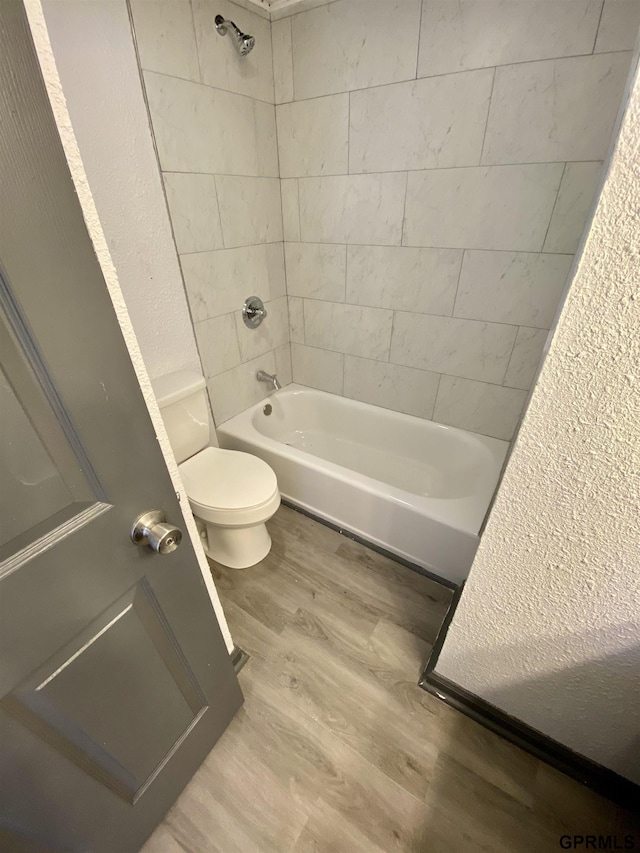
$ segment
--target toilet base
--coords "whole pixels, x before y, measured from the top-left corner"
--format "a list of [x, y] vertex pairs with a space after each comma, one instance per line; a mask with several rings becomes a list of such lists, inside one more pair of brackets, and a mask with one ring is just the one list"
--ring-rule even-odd
[[242, 569], [250, 567], [256, 564], [266, 557], [271, 548], [271, 538], [264, 523], [248, 527], [225, 528], [205, 522], [206, 536], [203, 540], [204, 549], [207, 556], [213, 560], [227, 567], [235, 569]]

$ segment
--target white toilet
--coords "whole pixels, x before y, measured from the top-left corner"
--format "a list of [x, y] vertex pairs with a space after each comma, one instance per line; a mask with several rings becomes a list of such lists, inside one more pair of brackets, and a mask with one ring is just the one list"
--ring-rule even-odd
[[193, 371], [184, 370], [160, 377], [153, 384], [169, 438], [206, 553], [212, 559], [228, 567], [239, 569], [254, 565], [269, 553], [271, 540], [265, 524], [274, 514], [281, 503], [275, 472], [264, 461], [250, 454], [209, 446], [210, 424], [204, 377]]

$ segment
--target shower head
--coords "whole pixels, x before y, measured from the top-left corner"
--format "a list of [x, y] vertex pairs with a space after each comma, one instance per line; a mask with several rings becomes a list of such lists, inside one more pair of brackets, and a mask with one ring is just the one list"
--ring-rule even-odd
[[216, 29], [219, 35], [226, 35], [228, 31], [233, 35], [236, 46], [241, 56], [246, 56], [253, 48], [255, 44], [255, 37], [242, 33], [233, 21], [224, 19], [222, 15], [216, 15], [215, 20]]

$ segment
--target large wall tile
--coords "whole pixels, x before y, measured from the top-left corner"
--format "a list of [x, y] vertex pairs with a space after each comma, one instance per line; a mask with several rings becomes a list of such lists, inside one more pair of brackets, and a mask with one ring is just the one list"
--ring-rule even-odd
[[292, 371], [293, 381], [299, 384], [337, 394], [342, 394], [343, 387], [344, 357], [342, 353], [328, 351], [298, 344], [292, 342], [291, 347]]
[[540, 251], [545, 237], [563, 170], [563, 164], [467, 168], [409, 173], [403, 245], [421, 246]]
[[266, 301], [285, 295], [285, 276], [283, 248], [281, 242], [255, 246], [186, 255], [181, 256], [181, 263], [191, 311], [195, 322], [240, 310], [245, 299], [254, 294]]
[[271, 28], [274, 74], [275, 103], [280, 104], [293, 100], [294, 95], [293, 88], [293, 65], [292, 48], [291, 17], [276, 21], [272, 21]]
[[276, 371], [275, 351], [271, 351], [259, 357], [209, 379], [207, 385], [212, 406], [215, 423], [218, 425], [262, 400], [273, 392], [267, 386], [256, 379], [256, 374], [259, 369], [272, 374]]
[[292, 374], [291, 347], [289, 342], [274, 349], [276, 365], [276, 373], [279, 383], [283, 387], [289, 384], [293, 381]]
[[629, 69], [630, 53], [578, 57], [502, 67], [497, 69], [482, 160], [486, 164], [494, 164], [603, 159], [607, 152], [617, 112]]
[[636, 0], [605, 0], [595, 46], [595, 53], [611, 51], [634, 50], [640, 26], [640, 3]]
[[295, 242], [300, 241], [299, 187], [298, 189], [298, 179], [284, 179], [280, 181], [282, 208], [283, 229], [284, 241]]
[[189, 0], [131, 0], [131, 10], [134, 22], [137, 45], [141, 66], [144, 70], [153, 71], [198, 82], [200, 80], [198, 59], [191, 7]]
[[428, 419], [432, 417], [440, 375], [393, 364], [345, 355], [344, 374], [344, 395], [353, 399], [412, 415]]
[[336, 302], [345, 302], [346, 255], [347, 247], [343, 245], [292, 243], [285, 243], [285, 252], [287, 292], [292, 295]]
[[422, 13], [418, 70], [419, 77], [525, 61], [590, 53], [594, 44], [601, 8], [601, 0], [481, 0], [425, 0]]
[[164, 173], [163, 178], [178, 253], [201, 252], [222, 248], [223, 244], [215, 180], [214, 175], [181, 173]]
[[457, 317], [518, 325], [525, 325], [546, 329], [550, 327], [573, 260], [572, 255], [529, 253], [466, 251], [464, 257], [453, 315]]
[[288, 298], [290, 342], [305, 344], [304, 325], [304, 300], [298, 297], [290, 296]]
[[458, 250], [399, 247], [349, 246], [347, 252], [347, 302], [375, 307], [432, 314], [451, 315], [453, 308], [463, 253]]
[[394, 314], [394, 320], [390, 359], [394, 363], [461, 377], [499, 383], [503, 380], [518, 328], [514, 326], [424, 315], [415, 315], [403, 312]]
[[239, 364], [241, 360], [237, 337], [235, 320], [232, 314], [221, 316], [195, 323], [195, 329], [202, 365], [207, 378], [217, 375]]
[[386, 245], [400, 244], [402, 232], [402, 221], [406, 182], [406, 175], [402, 173], [389, 173], [378, 175], [365, 175], [299, 179], [299, 193], [301, 240], [310, 242], [348, 243]]
[[295, 98], [302, 99], [410, 79], [415, 76], [421, 6], [420, 0], [344, 0], [296, 15], [292, 19]]
[[510, 387], [526, 390], [530, 388], [541, 360], [548, 335], [548, 331], [534, 328], [520, 327], [518, 332], [503, 384]]
[[223, 238], [226, 247], [232, 247], [279, 241], [283, 241], [281, 199], [279, 181], [274, 178], [259, 178], [228, 176], [216, 176], [216, 183], [220, 207]]
[[284, 296], [266, 303], [267, 316], [257, 328], [251, 329], [245, 325], [240, 311], [235, 313], [236, 329], [242, 362], [250, 360], [275, 348], [283, 345], [289, 341], [289, 324], [287, 304], [287, 298]]
[[245, 97], [186, 81], [146, 71], [144, 75], [149, 105], [162, 171], [181, 172], [200, 172], [245, 175], [278, 175], [274, 107]]
[[378, 309], [316, 301], [307, 299], [304, 306], [305, 328], [305, 340], [308, 345], [370, 358], [384, 360], [388, 360], [392, 325], [392, 312]]
[[544, 246], [544, 251], [553, 252], [576, 253], [597, 189], [600, 184], [602, 172], [602, 162], [567, 163]]
[[[193, 0], [193, 13], [202, 78], [202, 82], [214, 87], [253, 97], [274, 104], [274, 93], [272, 51], [270, 25], [269, 21], [226, 0]], [[255, 37], [256, 41], [254, 48], [246, 57], [240, 57], [230, 35], [222, 38], [217, 32], [213, 21], [217, 13], [225, 18], [232, 19], [242, 31]]]
[[360, 91], [351, 93], [349, 151], [349, 171], [353, 173], [453, 167], [479, 164], [486, 124], [493, 78], [493, 69], [461, 73]]
[[442, 375], [433, 416], [434, 421], [509, 441], [513, 436], [526, 400], [526, 392], [469, 380]]
[[349, 94], [336, 95], [284, 104], [277, 107], [276, 112], [280, 162], [280, 173], [283, 178], [292, 177], [346, 174], [348, 169], [349, 119]]

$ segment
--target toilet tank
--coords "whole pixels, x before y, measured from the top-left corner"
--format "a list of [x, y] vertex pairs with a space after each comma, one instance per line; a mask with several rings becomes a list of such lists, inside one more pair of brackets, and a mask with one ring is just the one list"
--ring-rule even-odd
[[183, 462], [208, 445], [210, 437], [209, 413], [206, 392], [206, 384], [204, 379], [197, 371], [183, 370], [160, 377], [152, 382], [170, 442], [178, 463]]

